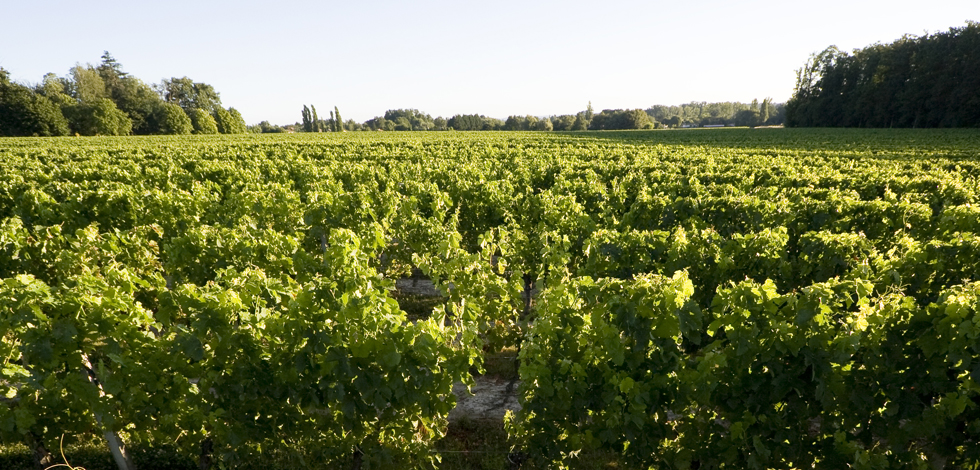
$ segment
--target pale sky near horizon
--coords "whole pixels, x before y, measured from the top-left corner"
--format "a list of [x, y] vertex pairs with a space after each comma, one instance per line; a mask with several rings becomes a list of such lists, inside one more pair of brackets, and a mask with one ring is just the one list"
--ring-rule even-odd
[[600, 2], [499, 0], [494, 2], [376, 0], [372, 2], [215, 0], [152, 2], [36, 0], [30, 1], [0, 0], [0, 64], [20, 83], [36, 83], [49, 71], [63, 77], [76, 62], [96, 64], [107, 49], [127, 72], [150, 84], [165, 78], [186, 76], [215, 86], [225, 106], [237, 107], [250, 125], [265, 119], [279, 125], [299, 121], [303, 104], [315, 104], [322, 118], [336, 105], [344, 118], [361, 122], [395, 108], [416, 108], [433, 116], [476, 113], [494, 117], [570, 114], [583, 110], [590, 100], [595, 109], [644, 108], [657, 104], [673, 105], [694, 101], [748, 101], [770, 97], [781, 103], [792, 95], [796, 71], [811, 54], [834, 44], [847, 51], [879, 42], [889, 43], [905, 34], [922, 35], [980, 20], [980, 3], [976, 0], [889, 1], [837, 0], [814, 2], [705, 0], [701, 2], [610, 0]]

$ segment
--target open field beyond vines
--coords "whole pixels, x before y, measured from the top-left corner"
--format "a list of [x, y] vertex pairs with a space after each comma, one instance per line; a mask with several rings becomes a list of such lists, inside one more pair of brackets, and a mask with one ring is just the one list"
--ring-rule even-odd
[[[980, 130], [715, 129], [636, 132], [530, 133], [367, 133], [189, 137], [0, 139], [0, 430], [0, 467], [25, 469], [62, 463], [57, 443], [65, 435], [68, 463], [141, 468], [525, 468], [980, 469]], [[499, 422], [447, 421], [456, 401], [452, 387], [481, 375], [495, 375], [515, 387], [521, 408]], [[431, 280], [434, 296], [400, 292], [396, 280]]]

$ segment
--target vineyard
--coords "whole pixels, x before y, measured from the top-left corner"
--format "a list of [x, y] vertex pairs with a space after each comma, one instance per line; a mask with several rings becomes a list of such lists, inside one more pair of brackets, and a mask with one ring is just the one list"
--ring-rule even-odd
[[[134, 467], [126, 446], [169, 446], [201, 468], [232, 468], [270, 455], [294, 468], [407, 468], [440, 465], [435, 443], [445, 436], [455, 383], [472, 384], [486, 357], [504, 349], [517, 351], [520, 410], [505, 417], [509, 466], [534, 469], [572, 466], [583, 452], [609, 452], [627, 469], [980, 468], [980, 134], [975, 130], [722, 129], [682, 131], [563, 133], [354, 133], [327, 135], [0, 139], [0, 395], [0, 440], [27, 446], [39, 464], [60, 464], [59, 439], [86, 436], [104, 443], [121, 469]], [[430, 312], [409, 315], [400, 303], [396, 280], [425, 277], [441, 292]]]

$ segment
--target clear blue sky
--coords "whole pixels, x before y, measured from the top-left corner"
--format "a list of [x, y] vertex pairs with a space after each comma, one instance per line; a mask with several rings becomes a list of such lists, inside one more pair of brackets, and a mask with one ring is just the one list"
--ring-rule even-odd
[[75, 63], [98, 63], [104, 50], [109, 50], [128, 72], [151, 84], [172, 76], [186, 76], [215, 86], [225, 105], [238, 108], [250, 124], [264, 119], [281, 125], [298, 121], [303, 103], [317, 105], [321, 117], [337, 105], [345, 119], [364, 121], [394, 108], [416, 108], [435, 116], [474, 112], [503, 119], [512, 114], [550, 115], [580, 112], [590, 100], [595, 108], [645, 108], [655, 104], [678, 104], [693, 101], [748, 101], [770, 97], [783, 102], [792, 94], [795, 72], [811, 54], [833, 44], [850, 51], [876, 42], [890, 42], [907, 33], [918, 35], [964, 25], [966, 20], [980, 21], [980, 0], [881, 1], [831, 0], [816, 2], [738, 0], [720, 1], [482, 1], [254, 1], [172, 0], [164, 2], [112, 1], [0, 0], [0, 63], [18, 82], [38, 82], [48, 71], [64, 76]]

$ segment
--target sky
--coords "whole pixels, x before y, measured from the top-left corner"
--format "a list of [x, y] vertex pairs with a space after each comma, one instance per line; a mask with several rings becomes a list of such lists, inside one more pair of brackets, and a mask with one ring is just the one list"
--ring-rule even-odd
[[793, 92], [795, 73], [813, 53], [834, 45], [848, 51], [878, 42], [889, 43], [905, 34], [920, 35], [965, 25], [967, 20], [980, 21], [980, 1], [975, 0], [725, 1], [529, 1], [336, 1], [170, 0], [165, 2], [32, 0], [0, 0], [0, 63], [18, 83], [37, 83], [49, 71], [64, 77], [76, 63], [97, 65], [104, 50], [110, 52], [127, 72], [151, 84], [170, 77], [188, 77], [214, 86], [225, 105], [237, 108], [250, 125], [265, 120], [278, 125], [300, 121], [303, 104], [315, 104], [322, 118], [336, 105], [344, 118], [362, 122], [392, 109], [413, 108], [437, 116], [480, 114], [503, 119], [510, 115], [548, 116], [583, 111], [590, 101], [595, 109], [637, 108], [701, 101], [787, 100]]

